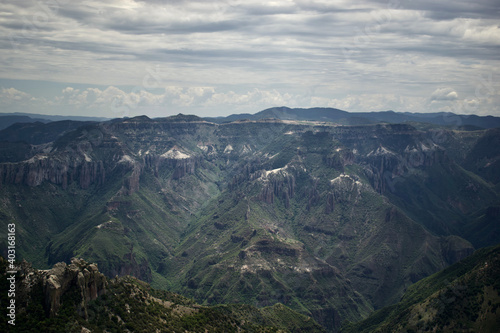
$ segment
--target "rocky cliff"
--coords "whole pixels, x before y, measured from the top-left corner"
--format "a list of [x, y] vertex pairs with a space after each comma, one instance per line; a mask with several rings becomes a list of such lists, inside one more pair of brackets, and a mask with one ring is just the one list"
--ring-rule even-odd
[[[19, 298], [28, 304], [30, 299], [29, 295], [37, 288], [41, 288], [43, 297], [43, 307], [46, 313], [50, 317], [56, 317], [64, 300], [69, 293], [72, 293], [71, 303], [76, 300], [77, 312], [85, 318], [88, 318], [88, 304], [89, 302], [106, 293], [106, 289], [108, 283], [105, 276], [98, 271], [97, 265], [88, 263], [81, 259], [72, 258], [71, 264], [59, 263], [49, 270], [37, 270], [32, 268], [29, 264], [25, 262], [21, 265], [21, 269], [18, 273], [20, 279], [17, 281]], [[17, 310], [22, 312], [23, 308]]]
[[[0, 332], [34, 332], [161, 332], [313, 332], [324, 333], [324, 329], [310, 318], [279, 304], [262, 309], [247, 305], [223, 305], [215, 307], [201, 306], [191, 300], [170, 292], [152, 289], [148, 284], [129, 276], [111, 279], [107, 279], [98, 271], [96, 266], [79, 259], [73, 259], [71, 264], [58, 263], [51, 270], [41, 271], [32, 268], [30, 264], [23, 262], [16, 276], [16, 294], [15, 325], [8, 324], [6, 319], [0, 322]], [[8, 263], [0, 256], [0, 284], [3, 291], [10, 283], [5, 277]], [[2, 306], [0, 312], [5, 317], [7, 307]], [[2, 304], [6, 298], [0, 297]]]
[[[201, 302], [242, 302], [266, 306], [279, 301], [312, 316], [334, 331], [344, 319], [356, 320], [374, 309], [395, 302], [410, 284], [468, 255], [473, 248], [468, 240], [472, 234], [475, 245], [500, 240], [493, 230], [497, 220], [498, 188], [466, 169], [463, 160], [475, 160], [470, 150], [495, 140], [480, 140], [485, 131], [465, 133], [443, 129], [447, 142], [436, 139], [435, 130], [418, 129], [409, 125], [340, 126], [333, 124], [270, 120], [215, 124], [182, 115], [163, 119], [140, 117], [86, 125], [61, 134], [55, 141], [38, 145], [17, 144], [19, 155], [8, 145], [0, 146], [0, 219], [4, 224], [15, 220], [19, 228], [21, 254], [45, 265], [80, 257], [96, 262], [107, 276], [131, 274], [159, 286], [168, 286]], [[56, 295], [64, 294], [65, 280], [75, 274], [69, 266], [43, 279], [44, 294], [52, 295], [46, 306], [51, 314], [62, 310]], [[494, 152], [486, 149], [482, 155], [487, 163], [497, 161]]]

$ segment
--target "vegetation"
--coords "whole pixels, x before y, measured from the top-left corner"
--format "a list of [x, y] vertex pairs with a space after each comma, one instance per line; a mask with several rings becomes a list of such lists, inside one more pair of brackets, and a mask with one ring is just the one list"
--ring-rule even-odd
[[[35, 270], [29, 276], [18, 274], [17, 293], [24, 296], [22, 302], [17, 303], [15, 326], [9, 325], [5, 319], [0, 324], [0, 329], [5, 332], [82, 332], [83, 328], [95, 332], [246, 332], [323, 332], [323, 328], [310, 318], [302, 315], [280, 304], [260, 309], [244, 305], [227, 305], [210, 307], [198, 305], [191, 300], [170, 292], [152, 289], [148, 284], [129, 276], [109, 280], [104, 294], [89, 302], [83, 312], [78, 310], [82, 301], [81, 295], [75, 285], [62, 295], [60, 308], [55, 316], [48, 316], [46, 304], [50, 301], [42, 286], [43, 278], [28, 288], [26, 282], [38, 274]], [[6, 269], [6, 261], [0, 257], [2, 290], [7, 290], [5, 273]], [[2, 292], [2, 315], [6, 318], [6, 294]]]
[[428, 331], [451, 332], [465, 331], [484, 332], [497, 332], [500, 326], [500, 246], [479, 249], [471, 256], [441, 271], [410, 286], [399, 303], [379, 310], [363, 321], [344, 325], [342, 332], [419, 332]]
[[[68, 262], [76, 256], [98, 264], [101, 271], [109, 277], [132, 275], [151, 284], [154, 288], [173, 291], [193, 299], [202, 309], [178, 323], [190, 329], [212, 323], [223, 314], [228, 316], [239, 308], [220, 306], [215, 314], [212, 306], [237, 303], [241, 306], [256, 306], [269, 312], [280, 313], [292, 326], [294, 317], [274, 305], [279, 303], [314, 319], [330, 331], [338, 330], [343, 321], [357, 322], [376, 310], [395, 303], [412, 284], [471, 254], [474, 249], [500, 243], [498, 199], [500, 186], [497, 169], [490, 168], [498, 159], [497, 148], [490, 148], [499, 134], [494, 130], [462, 131], [427, 125], [364, 123], [362, 118], [355, 121], [361, 125], [341, 126], [323, 122], [264, 120], [214, 124], [193, 116], [179, 116], [160, 119], [140, 117], [66, 127], [50, 125], [58, 130], [53, 141], [41, 144], [5, 143], [0, 148], [0, 224], [16, 223], [18, 257], [33, 262], [37, 268], [47, 268], [60, 261]], [[100, 300], [96, 306], [94, 328], [101, 322], [123, 328], [113, 311], [106, 317]], [[22, 138], [49, 130], [42, 125], [17, 127]], [[255, 319], [254, 325], [281, 327], [279, 322]], [[0, 247], [5, 249], [5, 228], [0, 230]], [[314, 111], [323, 117], [329, 110], [319, 109]], [[13, 134], [11, 129], [3, 133], [7, 139]], [[279, 109], [276, 117], [289, 112]]]

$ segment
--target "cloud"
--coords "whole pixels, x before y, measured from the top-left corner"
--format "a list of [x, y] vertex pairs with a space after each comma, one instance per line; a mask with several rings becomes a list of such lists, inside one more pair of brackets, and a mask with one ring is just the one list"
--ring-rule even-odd
[[450, 87], [442, 87], [433, 91], [428, 98], [421, 96], [407, 96], [396, 93], [355, 93], [334, 97], [335, 88], [319, 86], [301, 93], [290, 93], [285, 90], [253, 88], [255, 89], [239, 92], [214, 87], [198, 86], [189, 87], [175, 86], [167, 86], [149, 91], [140, 87], [126, 90], [113, 86], [102, 88], [89, 87], [84, 89], [67, 86], [49, 98], [40, 98], [14, 88], [3, 88], [0, 92], [0, 102], [4, 107], [4, 112], [26, 112], [26, 110], [34, 110], [38, 113], [104, 116], [111, 118], [147, 114], [153, 117], [167, 116], [179, 113], [193, 113], [206, 116], [228, 115], [232, 113], [254, 113], [272, 106], [309, 107], [319, 106], [332, 107], [354, 112], [393, 110], [412, 112], [452, 112], [462, 114], [492, 114], [491, 110], [496, 110], [500, 104], [500, 85], [490, 77], [486, 76], [476, 83], [477, 90], [474, 94], [461, 98], [457, 91]]
[[26, 102], [34, 99], [30, 94], [23, 92], [11, 87], [12, 88], [2, 88], [0, 95], [1, 101], [7, 104], [9, 104], [19, 102]]
[[128, 92], [114, 86], [110, 86], [104, 89], [94, 88], [89, 88], [82, 90], [68, 86], [61, 90], [60, 94], [53, 97], [49, 100], [35, 98], [29, 94], [13, 88], [3, 89], [0, 94], [0, 102], [10, 108], [8, 111], [15, 111], [25, 106], [37, 107], [39, 111], [54, 110], [63, 110], [69, 107], [79, 114], [83, 113], [115, 118], [113, 117], [133, 116], [154, 111], [163, 113], [152, 114], [157, 117], [169, 112], [173, 113], [183, 111], [187, 108], [199, 108], [216, 109], [229, 106], [233, 110], [243, 108], [247, 111], [256, 112], [268, 106], [278, 106], [293, 103], [294, 97], [286, 93], [281, 93], [275, 90], [270, 91], [256, 89], [242, 93], [237, 93], [233, 91], [221, 92], [212, 87], [189, 87], [169, 86], [165, 88], [163, 92], [156, 93], [138, 88]]
[[439, 88], [434, 91], [431, 95], [430, 100], [433, 101], [453, 101], [458, 99], [458, 95], [456, 91], [455, 91], [451, 88], [447, 87], [449, 88]]
[[[181, 109], [185, 112], [220, 112], [224, 113], [273, 105], [308, 106], [339, 104], [346, 108], [385, 109], [394, 106], [403, 111], [420, 108], [424, 111], [444, 106], [438, 103], [458, 102], [463, 95], [474, 101], [476, 86], [473, 79], [492, 73], [496, 83], [499, 69], [500, 33], [498, 22], [498, 5], [493, 1], [406, 1], [366, 0], [357, 2], [317, 0], [280, 0], [269, 2], [250, 0], [207, 1], [111, 0], [105, 2], [56, 0], [48, 1], [8, 0], [3, 3], [0, 18], [0, 80], [53, 81], [67, 87], [77, 84], [84, 85], [59, 95], [45, 95], [47, 107], [65, 103], [73, 108], [69, 112], [87, 112], [112, 104], [122, 112], [161, 112], [158, 108]], [[477, 112], [490, 112], [500, 114], [500, 107], [484, 109], [487, 97], [477, 102]], [[168, 89], [160, 92], [166, 86], [181, 90], [172, 95]], [[453, 92], [441, 91], [444, 87], [453, 87]], [[16, 86], [22, 92], [22, 85]]]

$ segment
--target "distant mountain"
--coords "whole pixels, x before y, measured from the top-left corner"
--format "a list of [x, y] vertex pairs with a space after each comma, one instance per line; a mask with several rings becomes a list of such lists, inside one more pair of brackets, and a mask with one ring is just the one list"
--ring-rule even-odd
[[380, 310], [376, 312], [366, 319], [358, 323], [347, 324], [342, 328], [342, 333], [385, 332], [474, 332], [495, 333], [500, 330], [500, 246], [478, 250], [469, 257], [442, 271], [420, 281], [408, 288], [400, 302]]
[[31, 118], [35, 121], [39, 121], [43, 120], [48, 121], [60, 121], [64, 120], [83, 121], [103, 121], [110, 120], [110, 118], [104, 117], [81, 116], [65, 115], [50, 115], [30, 113], [21, 113], [15, 112], [17, 113], [0, 113], [0, 118], [7, 116], [12, 116], [27, 117]]
[[37, 122], [46, 123], [54, 121], [62, 121], [67, 120], [88, 122], [91, 121], [104, 121], [109, 120], [109, 118], [99, 117], [73, 116], [47, 115], [27, 113], [0, 113], [0, 130], [4, 129], [16, 123], [32, 123]]
[[55, 141], [59, 136], [69, 131], [71, 131], [79, 127], [88, 125], [94, 122], [87, 122], [67, 120], [62, 121], [57, 121], [45, 123], [39, 122], [18, 122], [1, 131], [0, 132], [0, 141], [16, 142], [21, 141], [34, 145], [44, 144]]
[[227, 117], [209, 118], [205, 118], [206, 120], [220, 123], [244, 119], [255, 120], [270, 118], [285, 120], [297, 120], [327, 122], [332, 122], [344, 125], [357, 125], [378, 123], [382, 122], [391, 123], [426, 123], [455, 128], [474, 127], [483, 129], [500, 127], [500, 117], [468, 115], [459, 115], [452, 113], [403, 113], [391, 111], [369, 112], [348, 112], [333, 108], [299, 108], [275, 107], [258, 112], [255, 114], [250, 114], [232, 115]]
[[0, 114], [0, 130], [2, 130], [14, 124], [19, 123], [28, 123], [37, 122], [46, 123], [50, 121], [50, 120], [39, 118], [32, 118], [28, 116], [14, 115], [6, 115]]
[[[373, 311], [398, 302], [410, 285], [472, 254], [475, 249], [500, 243], [499, 221], [500, 203], [499, 151], [494, 146], [500, 134], [497, 129], [465, 130], [443, 126], [381, 123], [343, 126], [335, 122], [275, 119], [270, 113], [283, 117], [290, 111], [282, 109], [262, 113], [262, 119], [217, 124], [189, 114], [151, 120], [147, 116], [88, 123], [58, 122], [19, 125], [0, 131], [0, 137], [12, 139], [0, 142], [0, 224], [16, 223], [16, 254], [40, 268], [48, 268], [61, 261], [69, 263], [74, 256], [97, 263], [101, 272], [108, 277], [132, 275], [158, 288], [181, 294], [203, 305], [240, 303], [265, 308], [280, 303], [313, 319], [331, 332], [339, 331], [343, 321], [357, 322], [369, 316]], [[6, 256], [6, 229], [0, 229], [0, 248]], [[313, 112], [319, 118], [332, 113], [327, 109], [319, 109]], [[37, 133], [52, 133], [51, 141], [41, 141]], [[337, 110], [338, 117], [345, 117], [344, 111]], [[296, 117], [306, 116], [296, 110]]]

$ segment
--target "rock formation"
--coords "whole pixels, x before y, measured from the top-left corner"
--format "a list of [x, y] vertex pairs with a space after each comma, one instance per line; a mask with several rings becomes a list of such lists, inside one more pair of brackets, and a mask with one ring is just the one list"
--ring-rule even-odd
[[98, 297], [106, 293], [107, 281], [105, 276], [99, 272], [96, 264], [90, 264], [81, 259], [73, 258], [70, 265], [62, 262], [55, 264], [51, 270], [35, 270], [25, 262], [21, 265], [21, 279], [19, 283], [19, 295], [29, 295], [32, 289], [41, 284], [43, 292], [44, 308], [48, 316], [52, 317], [56, 316], [62, 304], [62, 300], [66, 293], [77, 291], [77, 297], [79, 304], [77, 310], [84, 318], [88, 318], [87, 311], [87, 306], [88, 302], [94, 300]]

